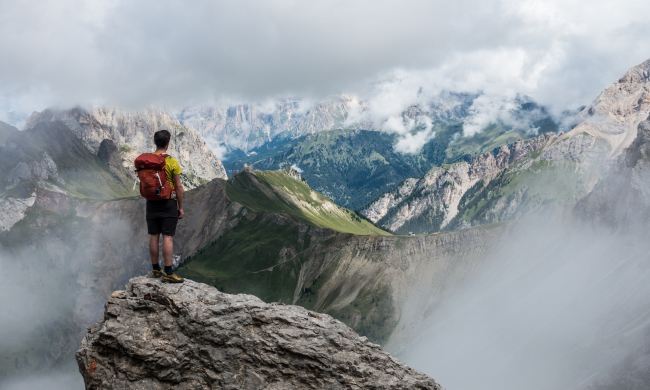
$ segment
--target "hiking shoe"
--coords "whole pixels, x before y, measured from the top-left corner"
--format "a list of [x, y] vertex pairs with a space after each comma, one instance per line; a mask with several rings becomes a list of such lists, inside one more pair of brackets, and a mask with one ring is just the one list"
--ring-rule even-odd
[[176, 273], [167, 274], [163, 272], [163, 276], [162, 274], [161, 279], [162, 282], [171, 283], [182, 283], [185, 279]]
[[161, 278], [163, 275], [164, 274], [162, 270], [152, 270], [149, 275], [150, 278]]

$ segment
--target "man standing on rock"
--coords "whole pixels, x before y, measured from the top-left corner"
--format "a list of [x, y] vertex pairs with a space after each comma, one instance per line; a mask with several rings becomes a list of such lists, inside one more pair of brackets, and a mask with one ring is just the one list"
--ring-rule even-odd
[[[170, 132], [166, 130], [159, 130], [154, 135], [154, 142], [157, 150], [153, 153], [145, 153], [136, 158], [135, 165], [140, 182], [140, 194], [146, 198], [146, 219], [149, 238], [149, 248], [153, 277], [160, 277], [163, 282], [176, 283], [181, 283], [185, 280], [172, 270], [173, 262], [173, 237], [175, 233], [178, 220], [183, 218], [184, 214], [183, 204], [184, 192], [180, 177], [182, 170], [177, 159], [166, 154], [171, 136]], [[161, 233], [163, 238], [163, 248], [164, 270], [161, 270], [159, 262], [159, 240]]]

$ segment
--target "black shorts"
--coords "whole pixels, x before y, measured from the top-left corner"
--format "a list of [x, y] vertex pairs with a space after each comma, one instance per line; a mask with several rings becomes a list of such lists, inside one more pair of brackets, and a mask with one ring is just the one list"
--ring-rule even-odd
[[178, 220], [178, 209], [177, 202], [174, 198], [170, 200], [148, 200], [146, 203], [146, 217], [148, 232], [151, 235], [164, 234], [162, 235], [174, 236]]

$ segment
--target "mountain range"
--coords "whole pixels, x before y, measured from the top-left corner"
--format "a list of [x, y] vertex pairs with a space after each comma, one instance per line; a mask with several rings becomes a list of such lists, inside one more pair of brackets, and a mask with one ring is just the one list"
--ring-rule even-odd
[[438, 128], [465, 123], [473, 128], [466, 135], [471, 135], [492, 124], [502, 127], [514, 128], [522, 132], [552, 132], [557, 126], [545, 107], [541, 106], [527, 96], [500, 98], [498, 114], [490, 123], [475, 123], [478, 116], [485, 115], [481, 104], [493, 98], [480, 93], [443, 91], [433, 96], [424, 96], [419, 92], [417, 102], [405, 104], [399, 113], [391, 116], [374, 108], [372, 100], [350, 95], [341, 95], [318, 101], [296, 98], [283, 98], [260, 103], [229, 104], [225, 103], [201, 106], [186, 107], [175, 114], [180, 123], [195, 129], [215, 148], [224, 148], [228, 151], [248, 152], [278, 138], [294, 138], [307, 135], [312, 135], [325, 131], [346, 129], [387, 130], [398, 128], [399, 133], [418, 131], [431, 126]]
[[[198, 130], [155, 108], [138, 114], [100, 108], [60, 111], [50, 110], [35, 114], [21, 131], [7, 125], [0, 126], [0, 165], [8, 174], [0, 178], [0, 201], [7, 212], [0, 219], [0, 243], [3, 255], [20, 259], [11, 274], [19, 275], [27, 293], [45, 288], [58, 293], [38, 295], [47, 307], [57, 305], [58, 311], [41, 310], [29, 329], [16, 329], [14, 341], [4, 343], [0, 363], [2, 372], [23, 372], [60, 363], [70, 357], [83, 330], [100, 316], [104, 297], [131, 277], [148, 271], [143, 201], [134, 194], [130, 164], [134, 154], [150, 148], [150, 137], [156, 129], [169, 128], [176, 138], [172, 150], [186, 170], [187, 214], [178, 229], [175, 261], [184, 275], [230, 293], [252, 293], [267, 301], [295, 304], [334, 316], [376, 342], [396, 341], [404, 329], [415, 328], [427, 314], [435, 311], [451, 292], [472, 278], [488, 251], [513, 232], [509, 221], [536, 211], [558, 210], [608, 225], [625, 225], [630, 217], [643, 226], [648, 204], [646, 191], [650, 69], [649, 61], [631, 69], [578, 114], [579, 123], [566, 133], [558, 132], [558, 125], [545, 117], [535, 133], [496, 122], [474, 136], [461, 136], [463, 122], [452, 116], [433, 124], [437, 135], [416, 154], [406, 155], [393, 151], [397, 135], [352, 128], [267, 138], [271, 141], [262, 145], [257, 130], [245, 136], [247, 149], [234, 153], [230, 176], [202, 136], [208, 127]], [[612, 189], [623, 192], [638, 210], [626, 216], [609, 207]], [[426, 286], [427, 297], [416, 307], [407, 304], [415, 286]], [[44, 263], [49, 277], [42, 278]]]
[[591, 104], [580, 111], [577, 117], [582, 120], [571, 131], [558, 135], [546, 135], [505, 145], [466, 161], [433, 168], [421, 178], [406, 180], [396, 189], [383, 195], [361, 212], [371, 220], [392, 232], [427, 232], [493, 223], [509, 219], [533, 208], [555, 204], [574, 204], [591, 190], [596, 183], [606, 175], [609, 161], [615, 160], [636, 136], [638, 124], [650, 114], [650, 60], [632, 68], [621, 78], [602, 92]]
[[416, 105], [401, 113], [404, 122], [424, 116], [428, 118], [434, 137], [412, 154], [397, 150], [400, 138], [399, 134], [382, 131], [358, 129], [330, 130], [299, 136], [281, 133], [262, 145], [247, 151], [233, 150], [225, 156], [224, 164], [229, 172], [237, 172], [247, 165], [262, 170], [279, 169], [285, 166], [295, 166], [302, 171], [303, 176], [310, 185], [331, 197], [338, 203], [359, 211], [384, 193], [392, 191], [404, 180], [423, 176], [431, 168], [458, 161], [469, 161], [478, 153], [489, 151], [501, 145], [543, 134], [557, 132], [559, 126], [545, 109], [531, 101], [520, 98], [510, 115], [518, 118], [517, 123], [526, 123], [525, 127], [499, 121], [492, 123], [477, 133], [470, 136], [463, 136], [463, 120], [468, 117], [473, 96], [456, 94], [465, 98], [465, 103], [451, 104], [452, 108], [444, 107], [445, 111], [432, 103], [427, 111]]

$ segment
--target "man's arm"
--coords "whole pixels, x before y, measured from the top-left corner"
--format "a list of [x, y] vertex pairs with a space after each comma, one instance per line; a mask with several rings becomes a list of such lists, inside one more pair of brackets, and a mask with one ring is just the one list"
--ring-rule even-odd
[[184, 190], [180, 177], [180, 175], [174, 175], [174, 183], [176, 194], [179, 213], [179, 218], [183, 218], [184, 214], [183, 204], [184, 196]]

